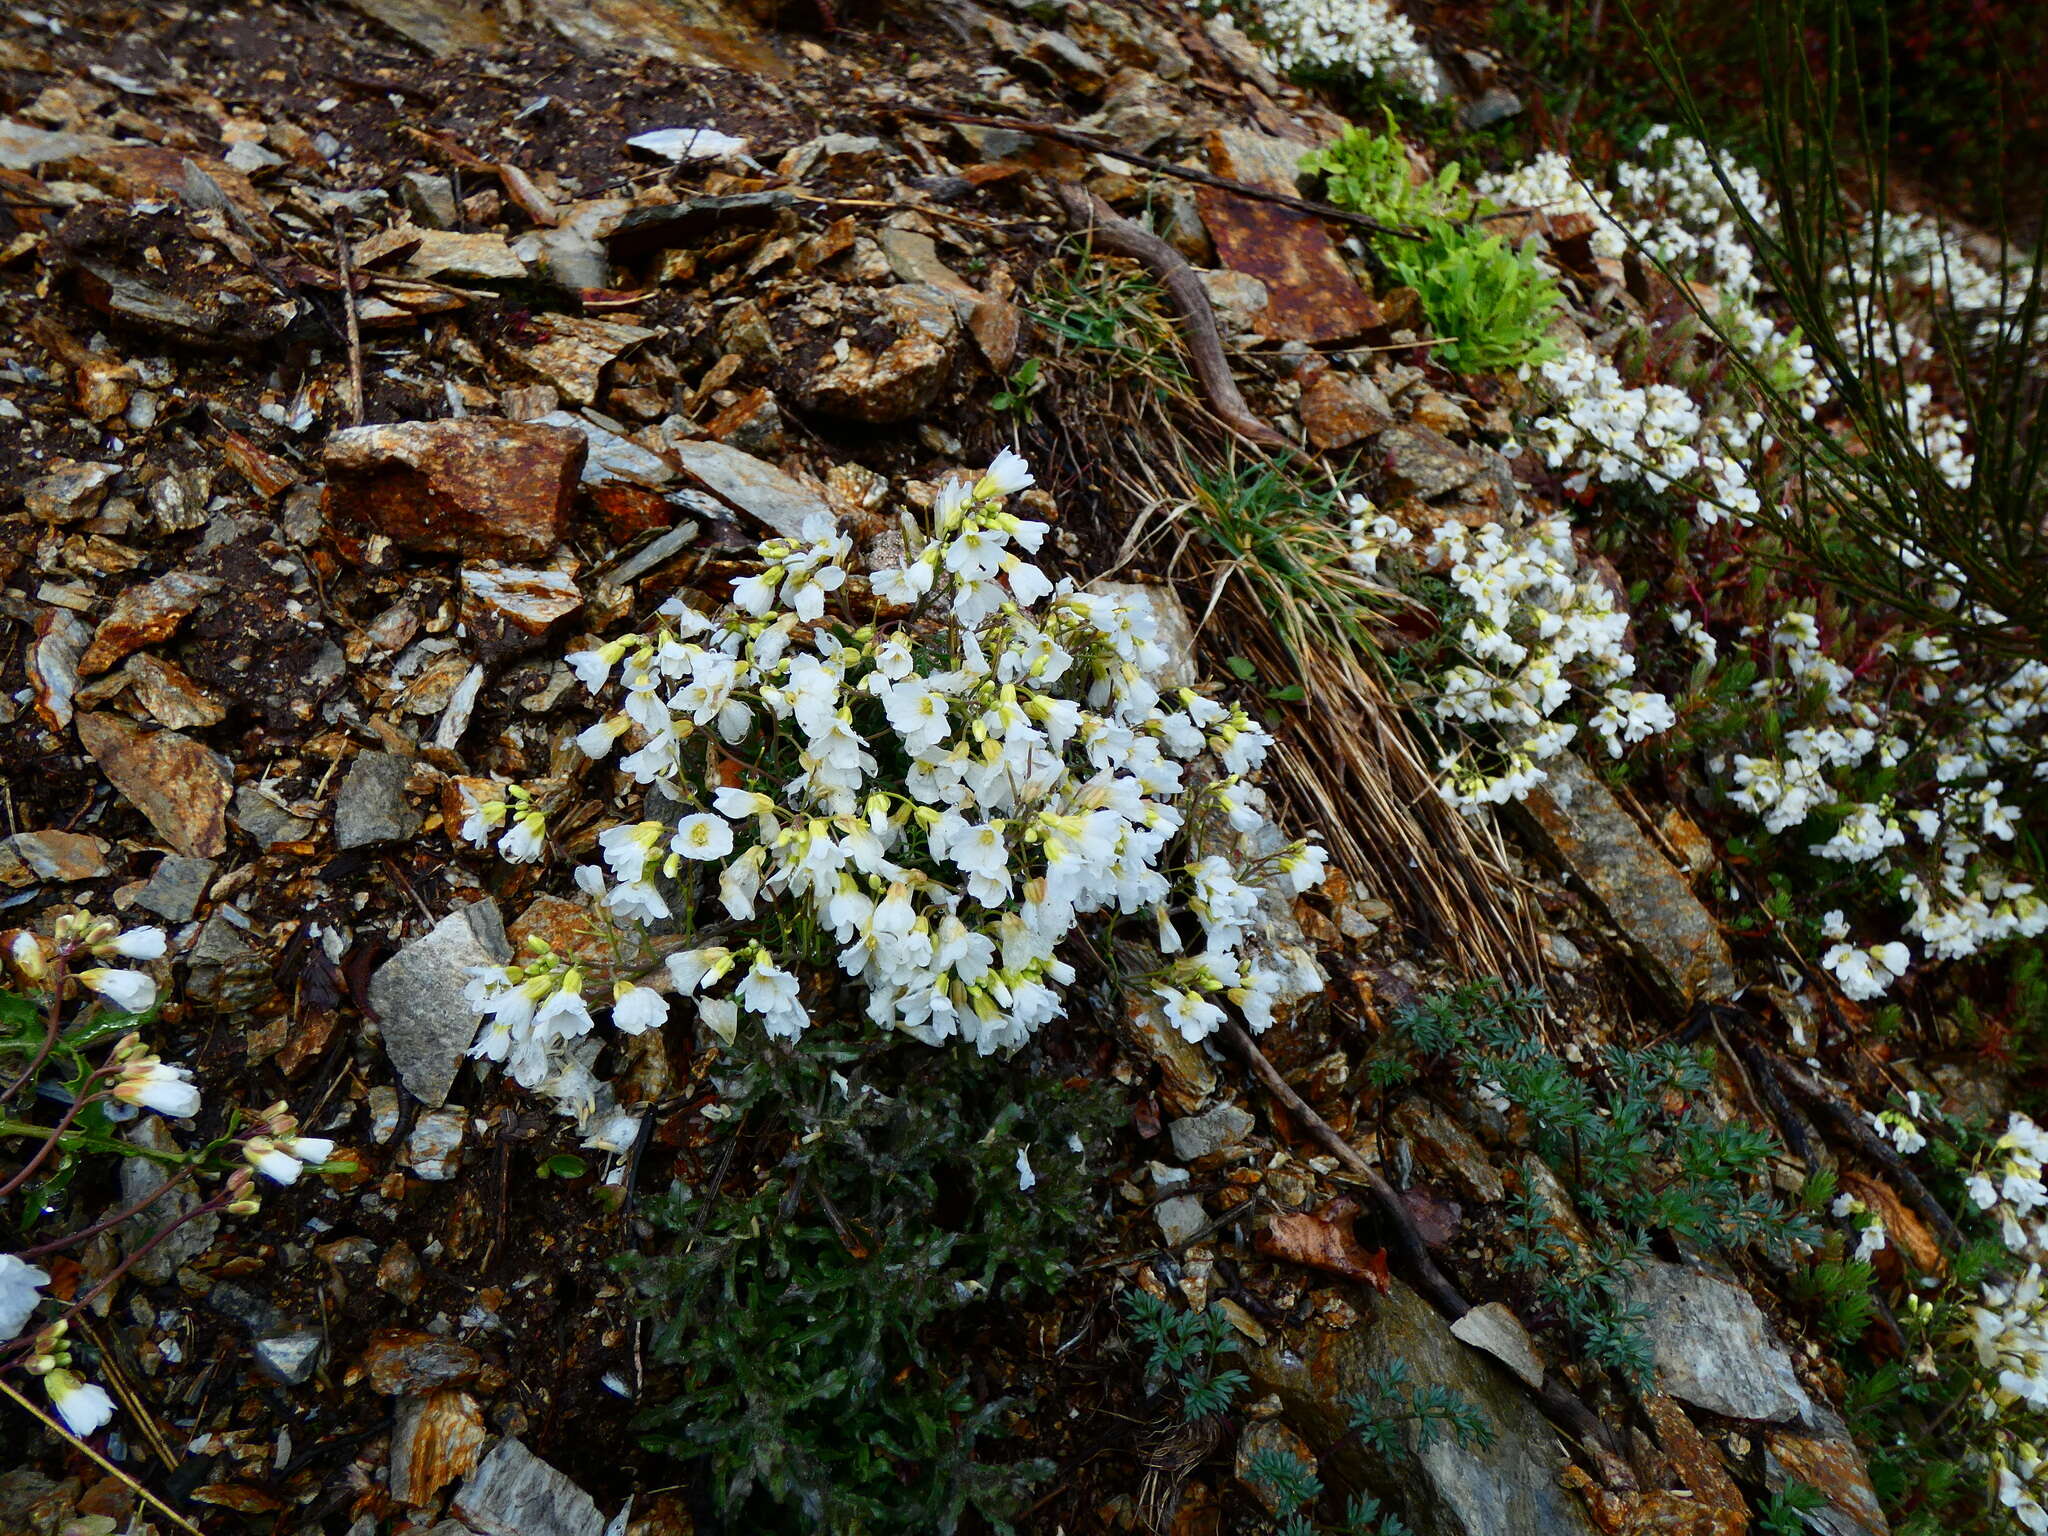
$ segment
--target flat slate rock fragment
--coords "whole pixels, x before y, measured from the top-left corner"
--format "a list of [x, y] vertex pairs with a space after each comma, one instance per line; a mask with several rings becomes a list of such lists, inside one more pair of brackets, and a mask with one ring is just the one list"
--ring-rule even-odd
[[1653, 1347], [1656, 1376], [1663, 1391], [1687, 1404], [1732, 1418], [1778, 1423], [1805, 1420], [1813, 1407], [1783, 1347], [1772, 1336], [1762, 1312], [1746, 1290], [1730, 1281], [1685, 1266], [1652, 1260], [1631, 1280], [1627, 1296], [1629, 1304], [1645, 1310], [1643, 1333]]
[[[1363, 1291], [1350, 1290], [1361, 1311], [1371, 1308], [1370, 1325], [1335, 1331], [1311, 1323], [1297, 1344], [1277, 1342], [1246, 1356], [1256, 1391], [1278, 1393], [1289, 1421], [1325, 1452], [1326, 1464], [1343, 1480], [1390, 1502], [1420, 1536], [1594, 1536], [1598, 1528], [1580, 1500], [1559, 1484], [1566, 1459], [1555, 1432], [1520, 1382], [1459, 1339], [1430, 1304], [1396, 1277], [1385, 1294], [1366, 1302]], [[1490, 1443], [1461, 1445], [1448, 1433], [1425, 1437], [1412, 1421], [1400, 1427], [1404, 1453], [1384, 1458], [1347, 1432], [1352, 1395], [1372, 1392], [1372, 1373], [1403, 1361], [1416, 1388], [1445, 1387], [1475, 1407], [1495, 1432]]]
[[1732, 957], [1719, 928], [1682, 874], [1658, 851], [1607, 788], [1575, 753], [1563, 753], [1548, 761], [1549, 779], [1531, 790], [1523, 803], [1531, 821], [1556, 858], [1585, 885], [1638, 957], [1658, 987], [1681, 1005], [1729, 998], [1739, 988]]
[[187, 922], [193, 917], [218, 868], [215, 860], [171, 854], [161, 860], [136, 898], [137, 905], [172, 922]]
[[336, 847], [344, 850], [389, 841], [403, 841], [418, 831], [423, 819], [407, 805], [404, 791], [413, 766], [410, 760], [390, 753], [360, 752], [344, 778], [338, 794], [334, 819]]
[[382, 1031], [385, 1047], [406, 1089], [431, 1108], [443, 1105], [482, 1020], [464, 996], [470, 966], [505, 962], [511, 953], [495, 903], [485, 900], [453, 912], [379, 968], [369, 982], [368, 997]]
[[588, 449], [582, 433], [538, 423], [468, 418], [347, 428], [331, 434], [325, 447], [326, 513], [334, 526], [381, 534], [410, 549], [478, 557], [528, 557], [546, 554], [562, 537]]
[[[1380, 308], [1361, 286], [1335, 247], [1327, 223], [1306, 212], [1204, 186], [1195, 193], [1199, 210], [1224, 266], [1261, 280], [1268, 293], [1268, 309], [1260, 329], [1271, 338], [1317, 344], [1354, 336], [1382, 323]], [[1218, 175], [1276, 192], [1295, 195], [1298, 161], [1315, 146], [1235, 129], [1217, 129], [1210, 134], [1207, 147], [1211, 169]]]
[[179, 854], [210, 859], [226, 851], [227, 815], [233, 772], [226, 759], [194, 739], [170, 730], [152, 731], [122, 716], [98, 712], [77, 717], [78, 739], [112, 783], [143, 814]]
[[451, 1514], [481, 1536], [604, 1536], [606, 1522], [592, 1497], [549, 1464], [535, 1457], [516, 1437], [500, 1440], [463, 1484], [451, 1504]]

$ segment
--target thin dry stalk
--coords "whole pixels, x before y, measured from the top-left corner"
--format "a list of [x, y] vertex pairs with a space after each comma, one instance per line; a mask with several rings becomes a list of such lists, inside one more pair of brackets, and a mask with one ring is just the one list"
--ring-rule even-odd
[[[1339, 865], [1400, 902], [1426, 942], [1462, 974], [1531, 985], [1540, 979], [1542, 962], [1534, 913], [1492, 823], [1463, 816], [1438, 793], [1435, 756], [1396, 703], [1358, 625], [1368, 622], [1370, 606], [1386, 609], [1405, 599], [1329, 559], [1330, 592], [1304, 599], [1285, 583], [1266, 580], [1245, 561], [1220, 561], [1183, 526], [1171, 569], [1207, 597], [1197, 612], [1199, 641], [1213, 675], [1233, 656], [1252, 662], [1260, 678], [1299, 680], [1303, 697], [1279, 706], [1287, 727], [1269, 763], [1278, 788], [1294, 809], [1296, 825], [1319, 828]], [[1303, 538], [1335, 538], [1339, 533], [1304, 525]], [[1195, 502], [1204, 491], [1183, 477], [1184, 501]], [[1353, 629], [1331, 619], [1331, 608], [1345, 609]]]
[[114, 1477], [190, 1536], [205, 1536], [195, 1524], [172, 1508], [128, 1473], [110, 1461], [4, 1379], [0, 1379], [0, 1392], [10, 1399], [106, 1472]]

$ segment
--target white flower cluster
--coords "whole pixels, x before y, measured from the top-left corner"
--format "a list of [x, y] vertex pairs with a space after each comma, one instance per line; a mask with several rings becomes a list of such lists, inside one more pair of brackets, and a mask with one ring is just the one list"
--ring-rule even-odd
[[[1760, 311], [1755, 255], [1734, 212], [1738, 204], [1765, 224], [1777, 215], [1760, 179], [1746, 166], [1722, 165], [1736, 196], [1732, 200], [1714, 173], [1714, 161], [1705, 144], [1658, 124], [1637, 141], [1638, 158], [1616, 163], [1613, 194], [1582, 181], [1567, 158], [1547, 149], [1525, 165], [1477, 179], [1478, 193], [1504, 205], [1592, 215], [1594, 256], [1618, 256], [1637, 243], [1662, 264], [1689, 277], [1724, 329], [1779, 391], [1797, 400], [1808, 421], [1830, 393], [1811, 348]], [[1676, 390], [1626, 391], [1619, 378], [1588, 377], [1598, 360], [1581, 360], [1545, 377], [1571, 402], [1580, 388], [1592, 384], [1600, 395], [1571, 435], [1550, 443], [1565, 446], [1565, 457], [1551, 457], [1556, 466], [1583, 443], [1603, 481], [1644, 478], [1653, 490], [1704, 471], [1714, 482], [1714, 493], [1700, 504], [1701, 519], [1710, 522], [1724, 510], [1745, 514], [1754, 500], [1741, 467], [1761, 418], [1750, 413], [1740, 424], [1671, 397]], [[1665, 463], [1660, 426], [1687, 416], [1707, 423], [1686, 432], [1688, 442], [1700, 437], [1700, 458], [1730, 461], [1717, 467]], [[1628, 428], [1637, 419], [1648, 425], [1650, 442], [1633, 442]]]
[[1963, 439], [1968, 430], [1967, 423], [1933, 403], [1931, 385], [1913, 382], [1906, 387], [1903, 401], [1907, 429], [1918, 441], [1919, 446], [1947, 484], [1958, 489], [1968, 489], [1974, 474], [1974, 457], [1963, 448]]
[[1383, 77], [1408, 89], [1425, 102], [1433, 102], [1443, 93], [1443, 73], [1408, 19], [1388, 0], [1258, 0], [1255, 16], [1275, 67], [1283, 73], [1298, 68], [1351, 70], [1366, 80]]
[[[2048, 1295], [2041, 1265], [2048, 1252], [2048, 1187], [2043, 1184], [2043, 1166], [2048, 1160], [2048, 1134], [2024, 1114], [2014, 1113], [1993, 1149], [1992, 1160], [1972, 1174], [1966, 1187], [1973, 1203], [1997, 1221], [2005, 1247], [2027, 1266], [2022, 1274], [1984, 1282], [1953, 1342], [1970, 1345], [1987, 1377], [1979, 1410], [1985, 1420], [1999, 1422], [2002, 1429], [2016, 1414], [2048, 1412]], [[2048, 1511], [2043, 1508], [2042, 1458], [2032, 1443], [2006, 1434], [1990, 1461], [1999, 1500], [2028, 1531], [2048, 1532]]]
[[[1912, 909], [1902, 928], [1936, 959], [1963, 959], [2002, 941], [2048, 933], [2048, 904], [2025, 882], [2013, 880], [1992, 850], [2019, 835], [2019, 809], [2004, 796], [2006, 774], [2048, 775], [2040, 728], [2048, 718], [2048, 664], [2023, 662], [1989, 683], [1954, 684], [1955, 657], [1940, 643], [1926, 639], [1882, 657], [1861, 675], [1826, 655], [1813, 615], [1794, 611], [1774, 625], [1767, 638], [1771, 663], [1751, 694], [1786, 726], [1770, 754], [1737, 752], [1709, 763], [1730, 785], [1729, 798], [1776, 835], [1793, 831], [1821, 812], [1836, 818], [1828, 837], [1806, 844], [1815, 856], [1896, 876], [1899, 899]], [[1832, 944], [1822, 961], [1851, 999], [1865, 1001], [1884, 995], [1913, 962], [1909, 945], [1896, 939], [1854, 944], [1841, 913], [1829, 912], [1822, 927]], [[1864, 800], [1857, 780], [1904, 765], [1911, 754], [1932, 765], [1933, 783], [1904, 808], [1888, 796]]]
[[1568, 155], [1545, 149], [1522, 165], [1500, 172], [1481, 173], [1473, 181], [1474, 190], [1483, 198], [1507, 208], [1531, 208], [1553, 218], [1573, 214], [1590, 215], [1596, 222], [1589, 239], [1595, 257], [1617, 260], [1628, 251], [1629, 241], [1607, 198], [1578, 177]]
[[[1255, 955], [1253, 916], [1269, 888], [1291, 896], [1321, 880], [1323, 850], [1296, 841], [1246, 868], [1209, 849], [1268, 830], [1261, 792], [1246, 782], [1271, 743], [1257, 722], [1188, 688], [1164, 694], [1153, 680], [1164, 658], [1151, 608], [1051, 581], [1030, 559], [1048, 530], [1003, 508], [1032, 479], [1021, 459], [1004, 451], [986, 475], [942, 488], [930, 538], [906, 516], [903, 564], [871, 573], [865, 583], [890, 621], [857, 626], [826, 617], [826, 598], [848, 587], [848, 541], [826, 522], [760, 547], [765, 569], [734, 584], [733, 610], [717, 619], [671, 600], [652, 628], [570, 656], [584, 684], [620, 704], [578, 741], [652, 793], [646, 818], [601, 832], [602, 868], [580, 869], [577, 880], [629, 951], [653, 956], [655, 924], [688, 945], [613, 978], [611, 1024], [630, 1035], [663, 1023], [674, 995], [728, 1043], [750, 1019], [772, 1037], [795, 1038], [811, 1024], [804, 975], [833, 965], [859, 984], [871, 1022], [936, 1046], [957, 1039], [985, 1054], [1018, 1046], [1062, 1011], [1072, 972], [1060, 949], [1085, 920], [1115, 913], [1144, 920], [1163, 958], [1148, 984], [1188, 1039], [1202, 1039], [1234, 1005], [1252, 1029], [1267, 1028], [1284, 977]], [[471, 1054], [504, 1062], [517, 1080], [563, 1099], [595, 1053], [583, 968], [543, 949], [521, 966], [479, 968], [468, 995], [487, 1020]], [[480, 842], [506, 820], [488, 803], [466, 829]]]
[[1613, 172], [1621, 203], [1630, 208], [1632, 233], [1660, 263], [1711, 281], [1725, 298], [1749, 300], [1758, 289], [1754, 253], [1737, 215], [1738, 207], [1756, 222], [1768, 225], [1776, 220], [1775, 205], [1755, 171], [1717, 156], [1704, 143], [1661, 124], [1650, 127], [1637, 143], [1638, 160], [1618, 160]]
[[1567, 748], [1578, 728], [1556, 716], [1580, 692], [1599, 701], [1588, 722], [1614, 756], [1676, 723], [1663, 695], [1628, 688], [1636, 662], [1625, 643], [1628, 619], [1609, 587], [1580, 566], [1567, 521], [1552, 518], [1519, 530], [1488, 522], [1475, 531], [1453, 520], [1436, 528], [1426, 556], [1473, 607], [1455, 637], [1467, 660], [1451, 667], [1439, 677], [1435, 714], [1443, 722], [1495, 731], [1499, 742], [1485, 753], [1503, 760], [1489, 771], [1477, 750], [1450, 754], [1438, 765], [1447, 775], [1440, 792], [1467, 812], [1520, 798], [1546, 777], [1542, 763]]
[[1901, 287], [1939, 297], [1960, 314], [1971, 318], [1971, 339], [1981, 344], [1995, 340], [2002, 331], [2015, 331], [2028, 294], [2028, 260], [2017, 253], [2003, 272], [1983, 265], [1968, 254], [1959, 236], [1923, 214], [1893, 213], [1854, 232], [1851, 260], [1829, 269], [1829, 282], [1846, 296], [1840, 329], [1845, 341], [1853, 338], [1860, 326], [1900, 361], [1930, 355], [1933, 348], [1897, 315], [1894, 305], [1879, 302], [1880, 291]]
[[1725, 515], [1746, 519], [1762, 505], [1750, 482], [1749, 465], [1753, 438], [1764, 423], [1760, 413], [1750, 412], [1740, 424], [1724, 416], [1707, 417], [1685, 392], [1663, 383], [1637, 388], [1626, 385], [1616, 368], [1588, 347], [1579, 346], [1537, 366], [1537, 374], [1556, 396], [1552, 411], [1531, 423], [1530, 440], [1552, 467], [1579, 466], [1566, 485], [1578, 492], [1593, 481], [1640, 484], [1652, 492], [1697, 496], [1698, 521], [1709, 526]]
[[1347, 510], [1351, 515], [1347, 531], [1346, 562], [1361, 575], [1378, 575], [1381, 568], [1380, 563], [1389, 551], [1405, 551], [1413, 542], [1413, 533], [1403, 524], [1379, 511], [1369, 499], [1361, 494], [1351, 494], [1347, 501]]

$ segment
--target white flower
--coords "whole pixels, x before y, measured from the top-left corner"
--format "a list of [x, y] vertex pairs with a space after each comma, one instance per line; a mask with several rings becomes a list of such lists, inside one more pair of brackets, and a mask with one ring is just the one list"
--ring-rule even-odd
[[104, 948], [124, 958], [139, 960], [154, 960], [163, 958], [167, 951], [166, 937], [163, 928], [151, 926], [129, 930], [108, 943]]
[[730, 999], [703, 998], [698, 1001], [698, 1017], [725, 1046], [731, 1047], [736, 1042], [738, 1023], [738, 1004]]
[[764, 952], [758, 952], [752, 965], [737, 987], [738, 1000], [748, 1011], [761, 1017], [768, 1032], [773, 1038], [795, 1039], [808, 1025], [809, 1017], [799, 1000], [799, 989], [796, 977], [773, 964]]
[[1845, 996], [1856, 1001], [1866, 1001], [1883, 995], [1894, 980], [1903, 975], [1911, 963], [1910, 951], [1903, 943], [1893, 942], [1863, 947], [1838, 942], [1824, 954], [1822, 963], [1836, 978]]
[[295, 1182], [305, 1166], [323, 1163], [332, 1155], [336, 1143], [326, 1138], [286, 1136], [275, 1138], [260, 1136], [249, 1139], [243, 1146], [243, 1156], [257, 1172], [279, 1183], [288, 1185]]
[[1032, 1168], [1028, 1155], [1028, 1147], [1020, 1147], [1016, 1153], [1015, 1167], [1018, 1174], [1020, 1191], [1029, 1191], [1036, 1184], [1036, 1175]]
[[1292, 891], [1297, 895], [1319, 886], [1324, 880], [1329, 862], [1326, 850], [1317, 844], [1305, 843], [1281, 857], [1278, 865], [1287, 878]]
[[176, 1118], [188, 1117], [197, 1113], [202, 1100], [189, 1070], [180, 1066], [166, 1065], [154, 1057], [143, 1057], [127, 1063], [113, 1090], [115, 1098]]
[[39, 1289], [49, 1283], [49, 1274], [12, 1254], [0, 1254], [0, 1344], [18, 1337], [41, 1298]]
[[668, 1005], [665, 999], [652, 989], [621, 981], [615, 984], [612, 1020], [615, 1027], [627, 1034], [637, 1035], [651, 1028], [659, 1028], [667, 1019]]
[[1162, 1002], [1167, 1020], [1189, 1041], [1198, 1042], [1207, 1037], [1226, 1018], [1221, 1008], [1194, 993], [1170, 986], [1153, 988], [1154, 995]]
[[749, 141], [708, 128], [696, 127], [673, 127], [644, 132], [627, 139], [627, 146], [676, 162], [720, 158], [743, 154]]
[[731, 969], [734, 956], [724, 947], [705, 947], [676, 953], [668, 957], [665, 964], [678, 990], [687, 995], [706, 985], [714, 985]]
[[732, 851], [734, 840], [730, 824], [720, 817], [709, 813], [698, 813], [683, 818], [678, 822], [670, 847], [673, 852], [689, 859], [703, 861], [720, 858]]
[[993, 499], [1004, 498], [1025, 490], [1035, 483], [1035, 478], [1024, 459], [1006, 446], [998, 451], [984, 475], [973, 485], [973, 494], [978, 499]]
[[100, 967], [78, 972], [78, 980], [85, 986], [98, 993], [116, 1008], [129, 1013], [145, 1013], [156, 1001], [157, 985], [153, 978], [141, 971]]
[[81, 1437], [94, 1433], [110, 1420], [114, 1411], [113, 1401], [100, 1386], [83, 1383], [68, 1369], [54, 1369], [44, 1377], [45, 1388], [57, 1412], [74, 1435]]
[[512, 826], [498, 842], [499, 855], [511, 863], [524, 863], [537, 861], [545, 847], [545, 819], [540, 813], [529, 811], [515, 818]]

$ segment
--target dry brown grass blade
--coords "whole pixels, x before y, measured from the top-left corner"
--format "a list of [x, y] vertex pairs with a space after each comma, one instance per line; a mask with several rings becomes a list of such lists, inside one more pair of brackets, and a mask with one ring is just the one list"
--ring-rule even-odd
[[[1541, 973], [1534, 918], [1491, 826], [1465, 817], [1441, 799], [1433, 766], [1372, 671], [1353, 655], [1313, 646], [1302, 655], [1299, 671], [1305, 697], [1284, 707], [1287, 728], [1272, 762], [1273, 776], [1303, 824], [1319, 827], [1339, 864], [1397, 901], [1427, 943], [1465, 975], [1532, 983]], [[1226, 621], [1204, 629], [1204, 651], [1245, 655], [1267, 676], [1292, 676], [1295, 664], [1262, 611], [1249, 602], [1228, 603]]]
[[[1091, 388], [1059, 391], [1055, 409], [1033, 421], [1028, 447], [1063, 505], [1088, 506], [1109, 546], [1098, 552], [1102, 566], [1119, 570], [1143, 553], [1150, 569], [1171, 571], [1191, 598], [1207, 675], [1224, 677], [1229, 656], [1250, 659], [1265, 678], [1301, 680], [1304, 698], [1282, 709], [1285, 725], [1268, 774], [1300, 829], [1320, 832], [1338, 865], [1399, 902], [1424, 939], [1465, 976], [1533, 984], [1542, 974], [1534, 917], [1493, 824], [1463, 816], [1438, 795], [1433, 744], [1420, 740], [1360, 647], [1332, 629], [1329, 615], [1192, 538], [1186, 510], [1201, 497], [1190, 467], [1231, 461], [1234, 445], [1198, 405], [1191, 378], [1156, 366], [1157, 348], [1172, 338], [1163, 318], [1145, 308], [1122, 311], [1136, 328], [1113, 355], [1076, 349], [1096, 364]], [[1298, 531], [1330, 574], [1332, 602], [1384, 611], [1407, 599], [1343, 564], [1341, 529], [1305, 523]], [[1053, 307], [1085, 305], [1092, 289], [1126, 269], [1112, 257], [1091, 282], [1093, 258], [1084, 244], [1076, 278], [1036, 296]]]
[[[1192, 607], [1208, 675], [1224, 676], [1228, 657], [1248, 659], [1263, 679], [1299, 679], [1304, 697], [1281, 706], [1285, 727], [1269, 771], [1302, 830], [1319, 830], [1340, 866], [1400, 903], [1427, 943], [1464, 975], [1533, 985], [1542, 975], [1534, 914], [1492, 822], [1465, 817], [1438, 794], [1434, 744], [1418, 738], [1365, 648], [1283, 583], [1265, 581], [1240, 560], [1219, 560], [1183, 526], [1171, 568], [1199, 598]], [[1363, 609], [1405, 600], [1333, 561], [1330, 600]], [[1304, 525], [1302, 537], [1322, 541], [1338, 537], [1337, 530]], [[1179, 469], [1184, 502], [1201, 494]], [[1180, 455], [1148, 462], [1183, 467], [1191, 460]]]
[[137, 1481], [133, 1476], [111, 1462], [38, 1405], [20, 1393], [6, 1380], [0, 1378], [0, 1393], [9, 1398], [109, 1474], [113, 1476], [190, 1536], [205, 1536], [198, 1527]]

